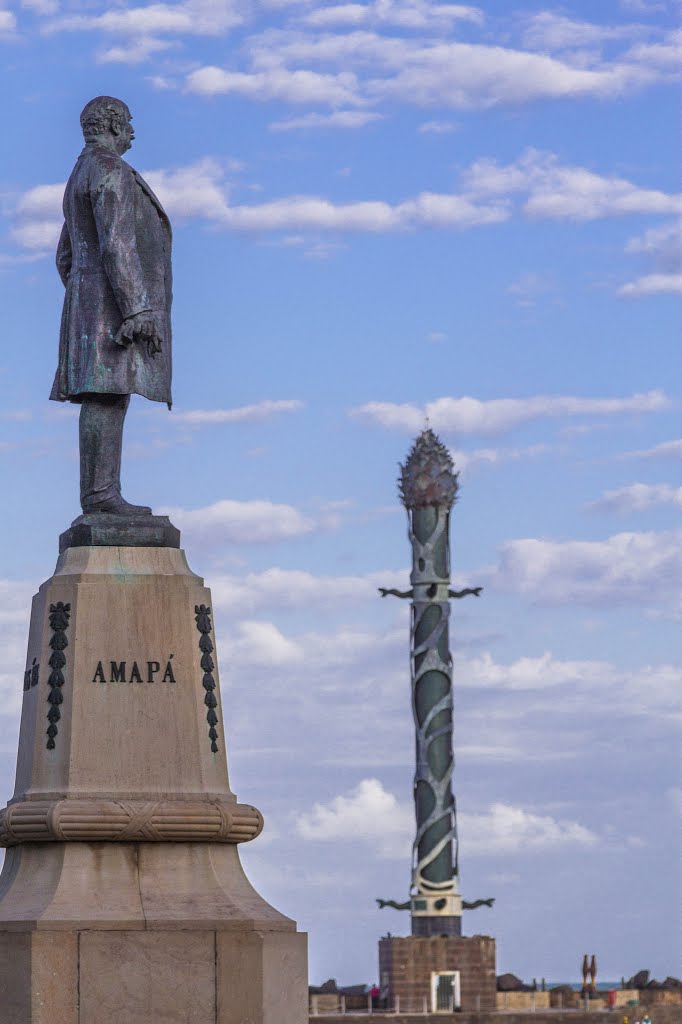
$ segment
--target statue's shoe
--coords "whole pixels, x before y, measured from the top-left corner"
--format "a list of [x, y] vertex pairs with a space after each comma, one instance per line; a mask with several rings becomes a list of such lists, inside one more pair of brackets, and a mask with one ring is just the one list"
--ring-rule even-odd
[[121, 515], [151, 515], [151, 508], [147, 506], [135, 505], [128, 502], [120, 496], [97, 503], [92, 503], [83, 507], [84, 514], [95, 513], [107, 513]]

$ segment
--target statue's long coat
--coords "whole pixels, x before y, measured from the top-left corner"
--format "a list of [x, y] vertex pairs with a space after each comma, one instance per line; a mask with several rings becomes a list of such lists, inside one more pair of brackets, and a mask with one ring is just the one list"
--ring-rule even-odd
[[[170, 314], [172, 291], [170, 223], [159, 201], [142, 177], [115, 153], [100, 145], [87, 143], [66, 185], [63, 207], [65, 220], [57, 251], [57, 267], [66, 289], [60, 332], [59, 361], [50, 399], [78, 401], [84, 393], [136, 394], [171, 405], [171, 331]], [[162, 326], [161, 351], [153, 356], [148, 353], [146, 342], [135, 341], [127, 348], [113, 341], [125, 317], [151, 309]]]

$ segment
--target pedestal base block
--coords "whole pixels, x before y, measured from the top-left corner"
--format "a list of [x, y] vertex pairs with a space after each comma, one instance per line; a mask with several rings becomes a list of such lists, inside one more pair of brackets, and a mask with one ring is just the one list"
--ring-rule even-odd
[[237, 846], [258, 836], [264, 821], [256, 807], [238, 802], [229, 787], [211, 594], [187, 564], [171, 525], [157, 517], [118, 517], [101, 514], [79, 520], [63, 539], [56, 571], [34, 597], [23, 691], [22, 721], [14, 796], [0, 813], [0, 845], [8, 847], [0, 880], [0, 1024], [307, 1024], [306, 936], [258, 894], [242, 870]]
[[2, 1024], [247, 1024], [302, 1024], [307, 1020], [306, 937], [299, 933], [254, 932], [247, 934], [187, 929], [171, 931], [101, 931], [0, 933], [0, 989]]
[[496, 950], [494, 938], [486, 936], [437, 936], [430, 937], [411, 936], [382, 938], [379, 943], [379, 969], [382, 992], [388, 997], [390, 1007], [398, 1005], [403, 1012], [432, 1012], [460, 1008], [464, 1010], [484, 1011], [496, 1009]]

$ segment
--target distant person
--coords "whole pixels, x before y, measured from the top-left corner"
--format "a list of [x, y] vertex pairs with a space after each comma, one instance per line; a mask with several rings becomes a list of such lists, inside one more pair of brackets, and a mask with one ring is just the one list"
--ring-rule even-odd
[[642, 1024], [652, 1024], [651, 1019], [648, 1014], [647, 1012], [642, 1019]]
[[371, 1005], [372, 1009], [379, 1009], [379, 1001], [380, 991], [377, 985], [375, 984], [370, 988], [370, 993]]

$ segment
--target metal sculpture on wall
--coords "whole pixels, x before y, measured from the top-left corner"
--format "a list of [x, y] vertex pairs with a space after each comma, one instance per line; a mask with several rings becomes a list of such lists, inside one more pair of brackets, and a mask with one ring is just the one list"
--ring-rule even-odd
[[[412, 548], [411, 590], [380, 589], [381, 594], [411, 599], [411, 672], [412, 704], [416, 735], [416, 769], [414, 783], [416, 834], [413, 846], [411, 897], [408, 903], [378, 900], [379, 904], [411, 909], [413, 935], [460, 935], [463, 903], [459, 890], [458, 846], [455, 799], [452, 791], [453, 743], [452, 660], [449, 647], [450, 599], [480, 594], [480, 587], [454, 591], [450, 586], [449, 516], [457, 496], [458, 480], [450, 454], [430, 428], [418, 436], [401, 471], [399, 482], [400, 497], [408, 513], [408, 533]], [[464, 908], [492, 904], [492, 900], [478, 900]]]

